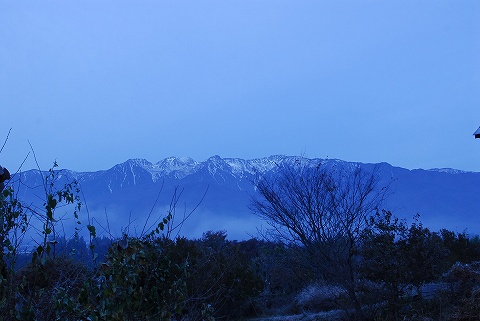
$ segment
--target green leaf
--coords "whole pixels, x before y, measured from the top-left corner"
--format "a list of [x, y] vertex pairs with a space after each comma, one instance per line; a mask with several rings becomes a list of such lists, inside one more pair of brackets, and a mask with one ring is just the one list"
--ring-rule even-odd
[[91, 225], [87, 225], [87, 228], [90, 233], [93, 237], [96, 237], [96, 230], [95, 226]]
[[54, 209], [55, 208], [57, 204], [57, 200], [50, 194], [48, 197], [48, 204], [46, 205], [52, 209]]

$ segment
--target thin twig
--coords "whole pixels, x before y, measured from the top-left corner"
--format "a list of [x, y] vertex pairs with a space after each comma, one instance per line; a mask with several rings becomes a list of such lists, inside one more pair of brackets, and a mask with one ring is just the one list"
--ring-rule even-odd
[[[108, 233], [108, 234], [112, 240], [113, 239], [119, 238], [118, 236], [114, 236], [114, 235], [110, 233], [110, 229], [108, 221], [108, 217], [107, 220], [107, 226], [109, 227], [105, 228], [95, 217], [93, 217], [92, 222], [96, 222], [94, 223], [101, 228], [104, 232]], [[105, 208], [105, 212], [106, 214], [106, 210]]]
[[157, 197], [147, 217], [142, 230], [141, 235], [142, 236], [144, 236], [145, 230], [148, 222], [157, 204], [163, 189], [164, 185], [164, 180], [162, 180], [162, 184], [159, 191], [157, 195]]
[[45, 193], [48, 193], [48, 190], [46, 184], [45, 178], [42, 171], [40, 167], [36, 156], [35, 151], [30, 141], [28, 139], [28, 144], [29, 144], [38, 170], [42, 178], [43, 185], [44, 187]]
[[178, 237], [181, 230], [184, 224], [189, 218], [197, 209], [203, 201], [209, 189], [209, 188], [208, 184], [207, 187], [204, 193], [199, 201], [191, 211], [187, 214], [186, 213], [186, 209], [184, 210], [184, 214], [182, 219], [179, 224], [178, 224], [171, 230], [173, 231], [176, 229], [178, 229], [176, 236], [176, 238]]
[[104, 209], [106, 219], [107, 229], [108, 229], [107, 232], [112, 238], [112, 236], [110, 227], [108, 215], [106, 207]]
[[12, 130], [12, 128], [10, 128], [8, 132], [4, 142], [1, 148], [0, 149], [0, 153], [1, 153], [6, 145], [7, 142], [9, 138], [9, 136]]

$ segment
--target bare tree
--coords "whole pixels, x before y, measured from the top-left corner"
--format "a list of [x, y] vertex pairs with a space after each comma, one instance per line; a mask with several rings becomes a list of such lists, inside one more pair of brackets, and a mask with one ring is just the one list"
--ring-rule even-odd
[[308, 255], [307, 259], [313, 272], [319, 277], [344, 287], [355, 309], [357, 318], [362, 320], [364, 317], [357, 294], [357, 272], [356, 259], [361, 233], [368, 223], [367, 218], [379, 208], [385, 194], [385, 188], [379, 188], [379, 171], [376, 167], [371, 171], [366, 171], [356, 164], [333, 164], [326, 162], [317, 162], [313, 160], [299, 159], [293, 164], [285, 163], [278, 165], [278, 173], [260, 178], [254, 183], [262, 198], [253, 198], [252, 207], [256, 214], [271, 226], [267, 236], [290, 246], [296, 246]]

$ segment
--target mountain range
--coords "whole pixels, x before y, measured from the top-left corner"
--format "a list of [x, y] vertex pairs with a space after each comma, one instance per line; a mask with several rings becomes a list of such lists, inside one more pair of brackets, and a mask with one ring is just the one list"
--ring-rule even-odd
[[[189, 158], [169, 157], [154, 164], [142, 159], [130, 159], [109, 169], [92, 172], [76, 172], [62, 169], [58, 174], [56, 183], [60, 188], [64, 183], [74, 180], [79, 182], [83, 206], [80, 218], [83, 223], [89, 221], [95, 225], [100, 235], [120, 236], [124, 232], [140, 235], [155, 225], [156, 220], [165, 217], [174, 199], [175, 207], [175, 225], [185, 216], [189, 216], [179, 233], [188, 237], [199, 237], [206, 231], [226, 230], [229, 239], [245, 239], [257, 234], [268, 225], [256, 216], [250, 208], [251, 198], [259, 196], [253, 185], [254, 178], [265, 175], [276, 175], [279, 164], [296, 162], [300, 157], [278, 155], [250, 160], [213, 156], [201, 163]], [[409, 220], [419, 212], [422, 224], [434, 230], [444, 228], [473, 235], [480, 233], [478, 212], [480, 208], [480, 173], [450, 169], [408, 170], [385, 163], [373, 164], [354, 163], [368, 170], [378, 168], [382, 182], [389, 185], [389, 194], [383, 207], [401, 218]], [[44, 179], [49, 173], [36, 170], [30, 170], [15, 174], [11, 181], [21, 202], [40, 207], [45, 194]], [[67, 209], [60, 208], [62, 229], [69, 230], [74, 224], [73, 215], [69, 215]], [[353, 163], [331, 159], [313, 159], [317, 162], [348, 165]]]

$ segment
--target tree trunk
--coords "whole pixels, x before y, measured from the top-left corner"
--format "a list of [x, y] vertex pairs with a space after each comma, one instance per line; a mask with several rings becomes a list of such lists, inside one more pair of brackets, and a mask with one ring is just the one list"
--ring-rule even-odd
[[354, 286], [350, 285], [347, 288], [348, 295], [350, 300], [352, 303], [355, 310], [355, 320], [358, 321], [362, 321], [366, 320], [366, 318], [363, 312], [361, 304], [359, 300], [355, 291]]
[[393, 318], [393, 320], [397, 320], [398, 318], [399, 303], [400, 293], [397, 282], [394, 281], [391, 288], [391, 297], [389, 301], [389, 311]]

